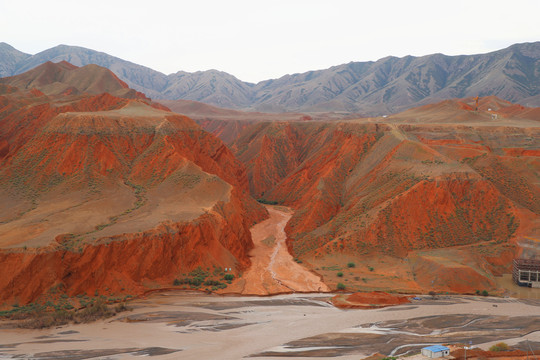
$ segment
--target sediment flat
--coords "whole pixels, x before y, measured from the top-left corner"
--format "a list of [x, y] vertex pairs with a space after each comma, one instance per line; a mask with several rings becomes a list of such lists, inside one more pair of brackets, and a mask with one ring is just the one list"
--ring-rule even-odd
[[540, 344], [540, 302], [536, 300], [520, 300], [508, 298], [449, 296], [433, 299], [424, 297], [409, 304], [385, 309], [359, 310], [340, 310], [329, 304], [330, 294], [294, 294], [263, 297], [247, 296], [223, 296], [185, 291], [173, 291], [156, 294], [131, 302], [132, 312], [122, 313], [113, 318], [89, 324], [70, 325], [44, 330], [26, 330], [8, 327], [6, 322], [0, 323], [0, 358], [45, 359], [83, 359], [105, 356], [109, 359], [138, 359], [142, 355], [158, 359], [240, 359], [246, 357], [257, 359], [308, 358], [358, 359], [376, 352], [398, 355], [416, 351], [425, 344], [472, 341], [475, 346], [488, 347], [492, 342], [504, 341], [511, 345], [527, 339], [533, 344]]

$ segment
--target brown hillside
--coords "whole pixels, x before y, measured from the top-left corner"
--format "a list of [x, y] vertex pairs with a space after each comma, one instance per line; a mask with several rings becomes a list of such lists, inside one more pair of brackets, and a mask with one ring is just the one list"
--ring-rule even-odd
[[[197, 267], [230, 267], [237, 271], [249, 267], [248, 251], [253, 247], [248, 227], [265, 216], [265, 210], [249, 197], [245, 168], [219, 139], [203, 130], [189, 118], [167, 111], [145, 99], [125, 99], [105, 93], [93, 95], [80, 93], [112, 88], [114, 78], [98, 78], [92, 83], [86, 81], [96, 74], [108, 74], [92, 67], [76, 68], [63, 63], [46, 65], [48, 71], [33, 73], [37, 78], [32, 86], [42, 91], [15, 90], [12, 80], [0, 93], [0, 295], [0, 301], [25, 303], [49, 296], [58, 288], [69, 295], [86, 294], [138, 294], [150, 287], [170, 286], [176, 277]], [[45, 79], [80, 85], [80, 92], [60, 93], [53, 91]], [[123, 90], [125, 84], [116, 82]]]
[[540, 113], [539, 108], [529, 108], [500, 99], [494, 96], [479, 97], [478, 108], [476, 112], [475, 98], [471, 98], [447, 100], [440, 102], [410, 109], [405, 111], [388, 117], [385, 121], [403, 123], [419, 123], [478, 124], [490, 125], [536, 126], [536, 122], [540, 121]]
[[[287, 226], [291, 250], [295, 256], [323, 275], [329, 284], [345, 281], [336, 277], [335, 269], [346, 271], [345, 264], [349, 261], [365, 265], [354, 267], [346, 279], [353, 288], [368, 290], [400, 289], [404, 291], [430, 290], [472, 293], [479, 289], [495, 290], [493, 274], [510, 270], [512, 257], [519, 251], [514, 242], [522, 236], [540, 237], [540, 190], [539, 184], [540, 164], [539, 151], [540, 123], [523, 115], [504, 117], [502, 112], [514, 105], [495, 99], [485, 99], [477, 112], [470, 108], [469, 99], [448, 101], [415, 109], [386, 118], [362, 119], [343, 122], [318, 122], [260, 123], [245, 131], [232, 147], [239, 159], [247, 165], [251, 191], [254, 197], [293, 207], [296, 211]], [[496, 119], [491, 113], [501, 114]]]
[[[227, 144], [231, 144], [246, 128], [258, 122], [265, 121], [304, 121], [313, 119], [310, 115], [295, 113], [278, 114], [272, 113], [254, 112], [250, 112], [221, 108], [195, 101], [178, 99], [180, 100], [160, 100], [159, 102], [169, 108], [174, 112], [188, 116], [197, 122], [205, 130], [217, 136]], [[330, 114], [317, 114], [318, 118], [325, 118], [330, 117]]]
[[59, 63], [47, 62], [25, 73], [10, 77], [0, 79], [0, 83], [9, 85], [24, 90], [29, 90], [35, 88], [48, 95], [61, 95], [59, 94], [72, 95], [82, 93], [96, 94], [107, 93], [122, 97], [131, 98], [146, 98], [143, 94], [130, 89], [126, 83], [121, 80], [113, 73], [109, 70], [99, 66], [91, 64], [80, 68], [73, 65], [67, 62], [63, 61]]

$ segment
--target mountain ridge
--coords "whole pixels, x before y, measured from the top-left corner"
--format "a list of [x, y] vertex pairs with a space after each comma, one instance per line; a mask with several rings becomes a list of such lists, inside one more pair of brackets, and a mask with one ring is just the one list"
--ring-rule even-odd
[[528, 106], [540, 106], [540, 42], [513, 44], [507, 48], [483, 54], [450, 56], [439, 53], [417, 57], [409, 55], [404, 57], [388, 56], [375, 61], [359, 62], [350, 62], [325, 69], [285, 75], [279, 78], [261, 81], [255, 84], [242, 81], [230, 74], [216, 70], [199, 71], [192, 73], [181, 71], [167, 75], [149, 68], [97, 51], [76, 46], [60, 45], [33, 55], [25, 54], [6, 44], [0, 47], [0, 76], [11, 76], [28, 70], [46, 61], [58, 62], [64, 60], [80, 67], [92, 63], [108, 68], [132, 88], [144, 93], [151, 98], [172, 100], [181, 99], [198, 101], [221, 107], [266, 112], [325, 112], [329, 111], [375, 115], [394, 113], [413, 107], [446, 99], [494, 95], [509, 101]]

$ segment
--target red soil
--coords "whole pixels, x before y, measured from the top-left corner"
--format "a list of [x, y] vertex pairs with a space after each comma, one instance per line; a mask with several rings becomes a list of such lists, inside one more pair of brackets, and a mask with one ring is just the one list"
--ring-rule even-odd
[[176, 100], [160, 100], [161, 103], [167, 106], [173, 111], [188, 116], [196, 121], [205, 130], [215, 135], [229, 145], [247, 128], [262, 121], [302, 121], [311, 120], [311, 116], [297, 113], [272, 113], [250, 112], [221, 108], [195, 101], [182, 99]]
[[528, 359], [532, 357], [540, 355], [540, 351], [528, 352], [520, 350], [496, 351], [488, 351], [477, 348], [472, 349], [468, 349], [465, 354], [465, 349], [457, 349], [450, 352], [450, 356], [454, 357], [457, 360], [476, 359], [487, 360], [491, 359], [506, 360], [523, 360]]
[[205, 266], [210, 264], [223, 267], [236, 263], [235, 270], [246, 269], [249, 264], [247, 253], [252, 246], [248, 228], [241, 212], [242, 205], [237, 200], [228, 204], [223, 204], [192, 222], [163, 224], [154, 229], [150, 229], [141, 233], [126, 234], [100, 240], [96, 245], [86, 245], [82, 252], [76, 252], [50, 248], [29, 252], [14, 252], [0, 251], [0, 302], [24, 304], [38, 300], [50, 294], [51, 289], [58, 288], [60, 292], [73, 296], [80, 294], [87, 294], [92, 297], [96, 291], [103, 295], [126, 294], [139, 295], [149, 288], [170, 286], [176, 277], [201, 265]]
[[128, 98], [136, 98], [148, 100], [145, 95], [129, 88], [127, 84], [121, 80], [113, 73], [109, 70], [92, 64], [80, 68], [64, 61], [59, 63], [47, 62], [27, 72], [22, 74], [0, 79], [0, 84], [8, 84], [23, 90], [40, 91], [42, 94], [67, 96], [79, 93], [100, 94], [105, 92]]
[[332, 298], [332, 302], [336, 307], [343, 308], [361, 308], [366, 309], [379, 308], [410, 303], [409, 297], [391, 294], [384, 292], [371, 292], [367, 293], [363, 292], [359, 292], [348, 295], [337, 295]]
[[516, 157], [521, 156], [523, 156], [540, 157], [540, 149], [533, 149], [513, 148], [505, 148], [501, 149], [503, 150], [506, 156]]
[[500, 99], [494, 96], [488, 96], [479, 98], [478, 107], [476, 111], [475, 98], [457, 99], [447, 100], [407, 110], [401, 113], [390, 116], [389, 118], [402, 122], [409, 122], [416, 123], [420, 122], [429, 123], [476, 123], [480, 122], [489, 123], [496, 123], [498, 119], [525, 119], [534, 121], [540, 121], [540, 112], [539, 108], [529, 108]]
[[[3, 213], [0, 227], [0, 280], [0, 302], [24, 304], [51, 296], [58, 290], [69, 295], [88, 294], [141, 294], [149, 288], [170, 286], [174, 278], [197, 267], [232, 267], [234, 272], [246, 270], [250, 263], [248, 254], [253, 245], [248, 227], [267, 216], [266, 211], [248, 195], [248, 180], [245, 168], [219, 139], [204, 131], [189, 118], [169, 112], [164, 106], [154, 104], [146, 99], [121, 98], [107, 93], [92, 95], [43, 95], [35, 91], [25, 92], [4, 86], [0, 99], [0, 174], [3, 186], [0, 195], [2, 210], [13, 204], [14, 211]], [[67, 64], [48, 64], [34, 72], [34, 82], [49, 90], [47, 81], [68, 80], [85, 86], [85, 91], [112, 86], [116, 80], [101, 70], [92, 68], [89, 74], [100, 75], [92, 83], [87, 72]], [[109, 214], [112, 207], [119, 208], [118, 213]], [[26, 243], [33, 244], [29, 250], [23, 249]], [[57, 221], [59, 214], [64, 214], [64, 221]], [[32, 79], [28, 73], [19, 78]], [[125, 84], [117, 83], [125, 91]]]
[[[505, 239], [511, 236], [508, 226], [513, 216], [511, 205], [492, 184], [480, 179], [453, 175], [445, 178], [437, 178], [432, 181], [422, 180], [394, 199], [381, 211], [363, 236], [364, 242], [373, 244], [377, 248], [391, 254], [402, 256], [406, 255], [408, 251], [415, 249], [437, 248], [474, 243], [486, 235], [484, 229], [489, 228], [491, 236], [500, 239]], [[388, 243], [388, 239], [393, 239], [392, 243]]]
[[[481, 101], [479, 112], [470, 111], [466, 102], [446, 101], [389, 117], [387, 123], [374, 122], [370, 119], [345, 122], [317, 122], [261, 123], [248, 128], [231, 146], [247, 167], [251, 193], [256, 197], [292, 207], [296, 211], [286, 228], [291, 253], [314, 269], [330, 265], [330, 259], [349, 259], [369, 263], [383, 254], [395, 257], [398, 262], [402, 259], [417, 259], [401, 265], [397, 275], [376, 274], [381, 277], [397, 276], [396, 287], [407, 286], [412, 291], [419, 289], [469, 293], [484, 289], [493, 291], [496, 286], [492, 275], [510, 271], [512, 259], [518, 251], [514, 244], [519, 236], [539, 236], [540, 189], [537, 185], [540, 168], [538, 149], [539, 128], [530, 119], [493, 123], [490, 114], [484, 114], [488, 106], [494, 111], [512, 105], [495, 99]], [[379, 278], [360, 273], [352, 283], [359, 287], [371, 287], [370, 282]], [[434, 257], [414, 254], [460, 247], [459, 253], [443, 252]], [[482, 243], [490, 243], [487, 248], [475, 246]], [[476, 125], [459, 125], [465, 121]], [[422, 118], [431, 119], [422, 124]]]

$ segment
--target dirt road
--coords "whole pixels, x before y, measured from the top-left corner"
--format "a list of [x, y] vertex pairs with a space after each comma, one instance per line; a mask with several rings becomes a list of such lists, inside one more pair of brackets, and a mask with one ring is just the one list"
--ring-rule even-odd
[[284, 207], [268, 207], [270, 218], [252, 227], [251, 232], [255, 247], [250, 253], [252, 266], [240, 279], [226, 290], [247, 295], [263, 295], [298, 292], [328, 292], [329, 288], [318, 277], [296, 262], [288, 251], [286, 243], [286, 235], [284, 229], [292, 214], [290, 210]]

